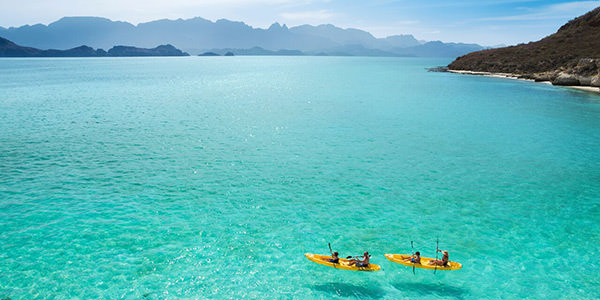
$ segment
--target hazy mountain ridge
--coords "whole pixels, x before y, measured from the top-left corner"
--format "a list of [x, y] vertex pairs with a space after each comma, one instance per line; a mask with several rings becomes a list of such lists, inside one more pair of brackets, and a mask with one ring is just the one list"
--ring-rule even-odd
[[477, 44], [453, 43], [444, 43], [440, 41], [432, 41], [419, 45], [410, 47], [402, 48], [395, 48], [391, 50], [398, 55], [407, 56], [435, 56], [439, 53], [442, 52], [447, 54], [447, 56], [456, 57], [470, 52], [482, 50], [484, 48]]
[[[291, 49], [307, 54], [325, 54], [344, 53], [348, 55], [403, 56], [457, 56], [473, 51], [473, 47], [456, 44], [451, 52], [443, 43], [429, 46], [430, 50], [425, 52], [414, 50], [398, 50], [413, 47], [419, 47], [422, 43], [410, 35], [397, 35], [384, 38], [377, 38], [365, 31], [351, 28], [345, 29], [329, 24], [315, 26], [309, 25], [302, 25], [289, 28], [276, 22], [266, 29], [252, 27], [244, 23], [221, 19], [214, 22], [198, 17], [185, 20], [181, 19], [173, 20], [165, 19], [142, 23], [137, 25], [98, 17], [65, 17], [47, 25], [40, 24], [6, 28], [0, 28], [0, 35], [18, 44], [43, 49], [69, 49], [83, 44], [98, 48], [107, 48], [116, 45], [134, 45], [138, 47], [151, 47], [155, 45], [168, 43], [193, 54], [197, 54], [215, 49], [250, 49], [257, 47], [270, 51], [277, 51], [283, 49]], [[484, 49], [478, 45], [477, 50]]]

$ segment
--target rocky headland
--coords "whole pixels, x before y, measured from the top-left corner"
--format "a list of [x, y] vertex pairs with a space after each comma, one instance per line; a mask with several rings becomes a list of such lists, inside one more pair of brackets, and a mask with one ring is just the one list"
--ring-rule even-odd
[[100, 49], [96, 49], [86, 46], [82, 46], [66, 50], [57, 50], [53, 49], [45, 50], [29, 47], [20, 46], [4, 38], [0, 37], [0, 57], [112, 57], [135, 56], [188, 56], [190, 55], [178, 49], [171, 45], [163, 45], [150, 49], [127, 46], [116, 46], [107, 51]]
[[149, 49], [144, 48], [140, 48], [129, 46], [114, 46], [107, 52], [107, 56], [117, 56], [121, 57], [128, 56], [189, 56], [189, 54], [178, 49], [171, 45], [167, 44], [168, 45], [161, 45], [157, 47]]
[[200, 56], [219, 56], [221, 55], [214, 52], [204, 52], [204, 53], [197, 55]]
[[564, 25], [555, 33], [539, 41], [508, 47], [484, 50], [475, 52], [459, 57], [448, 66], [448, 71], [481, 75], [491, 75], [550, 82], [555, 85], [572, 86], [600, 87], [600, 6], [582, 16], [570, 21]]

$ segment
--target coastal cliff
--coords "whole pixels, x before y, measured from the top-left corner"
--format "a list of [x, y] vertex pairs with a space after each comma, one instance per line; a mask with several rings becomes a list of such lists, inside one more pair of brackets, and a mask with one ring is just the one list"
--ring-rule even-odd
[[521, 78], [539, 81], [550, 81], [553, 85], [587, 86], [600, 87], [600, 6], [582, 16], [570, 21], [564, 25], [555, 33], [539, 41], [508, 47], [478, 51], [459, 57], [448, 66], [449, 71], [465, 71], [509, 74]]
[[107, 56], [111, 57], [132, 56], [188, 56], [188, 53], [183, 52], [171, 45], [162, 45], [155, 48], [149, 49], [126, 46], [116, 46], [112, 48], [107, 52], [101, 49], [96, 50], [87, 46], [82, 46], [66, 50], [56, 50], [54, 49], [44, 50], [28, 47], [24, 47], [16, 44], [4, 38], [0, 37], [0, 57], [103, 57]]

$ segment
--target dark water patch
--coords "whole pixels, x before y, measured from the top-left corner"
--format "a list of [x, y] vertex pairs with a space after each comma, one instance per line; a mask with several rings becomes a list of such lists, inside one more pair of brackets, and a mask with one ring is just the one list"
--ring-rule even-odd
[[328, 284], [313, 285], [309, 287], [318, 291], [327, 293], [343, 297], [352, 297], [374, 299], [378, 299], [384, 297], [385, 293], [383, 289], [379, 286], [372, 286], [374, 285], [364, 286], [356, 285], [345, 283], [326, 283]]
[[451, 297], [457, 299], [464, 299], [465, 294], [468, 294], [468, 290], [463, 288], [453, 286], [445, 284], [437, 283], [404, 282], [400, 282], [398, 283], [392, 284], [393, 287], [400, 291], [416, 295], [427, 296], [436, 296]]

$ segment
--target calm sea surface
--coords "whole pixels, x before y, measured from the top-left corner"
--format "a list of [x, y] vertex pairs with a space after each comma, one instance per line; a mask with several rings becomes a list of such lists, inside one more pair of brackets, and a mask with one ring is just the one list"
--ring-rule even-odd
[[[449, 63], [446, 59], [317, 57], [186, 57], [178, 58], [0, 59], [0, 299], [54, 299], [288, 298], [441, 299], [573, 298], [584, 299], [600, 296], [600, 97], [584, 92], [514, 80], [429, 72], [425, 68]], [[411, 253], [410, 241], [425, 256], [434, 256], [438, 237], [440, 248], [450, 250], [450, 258], [465, 265], [460, 271], [416, 270], [386, 261], [383, 253]], [[304, 252], [328, 254], [328, 241], [343, 257], [369, 251], [384, 270], [372, 273], [344, 271], [318, 265], [305, 259]]]

